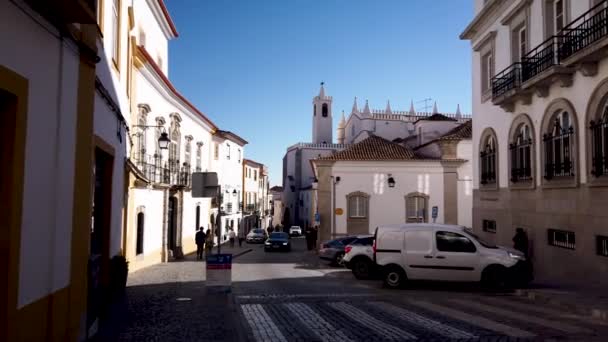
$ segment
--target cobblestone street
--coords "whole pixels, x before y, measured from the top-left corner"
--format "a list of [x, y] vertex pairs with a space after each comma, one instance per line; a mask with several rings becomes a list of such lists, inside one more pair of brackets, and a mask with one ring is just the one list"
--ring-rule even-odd
[[333, 268], [320, 261], [313, 253], [306, 251], [304, 241], [294, 237], [292, 253], [265, 253], [261, 245], [247, 245], [252, 251], [236, 257], [233, 266], [233, 289], [230, 295], [206, 294], [204, 264], [189, 257], [185, 261], [153, 266], [131, 274], [123, 316], [116, 316], [116, 325], [112, 334], [105, 330], [103, 337], [108, 340], [135, 341], [443, 341], [544, 341], [562, 340], [583, 341], [603, 341], [608, 332], [608, 323], [573, 314], [547, 305], [540, 306], [536, 303], [510, 294], [492, 294], [479, 292], [473, 285], [440, 284], [424, 285], [415, 284], [404, 290], [384, 290], [378, 280], [360, 281], [355, 279], [348, 270]]

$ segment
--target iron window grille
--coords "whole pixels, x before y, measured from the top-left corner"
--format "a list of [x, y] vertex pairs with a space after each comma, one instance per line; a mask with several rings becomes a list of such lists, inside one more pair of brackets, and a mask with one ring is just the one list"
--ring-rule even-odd
[[496, 221], [492, 220], [485, 220], [485, 218], [482, 222], [482, 227], [483, 231], [490, 233], [495, 233], [497, 232]]
[[568, 249], [575, 250], [576, 243], [575, 236], [575, 232], [553, 229], [548, 229], [548, 243], [549, 245], [563, 248]]
[[531, 156], [532, 139], [530, 138], [528, 126], [524, 126], [521, 132], [517, 136], [514, 143], [511, 143], [509, 147], [511, 154], [511, 180], [514, 184], [519, 181], [526, 181], [532, 179]]
[[604, 110], [604, 114], [601, 120], [590, 122], [592, 155], [592, 169], [591, 174], [596, 177], [599, 177], [608, 174], [608, 105]]
[[481, 176], [481, 184], [491, 184], [496, 183], [496, 151], [495, 146], [492, 139], [486, 145], [484, 149], [480, 154]]
[[572, 152], [572, 146], [574, 138], [574, 129], [571, 125], [567, 128], [563, 128], [559, 118], [556, 117], [552, 132], [543, 135], [543, 139], [545, 151], [545, 179], [550, 180], [556, 177], [570, 177], [574, 176]]
[[608, 237], [606, 236], [602, 236], [598, 235], [597, 237], [596, 235], [597, 251], [596, 249], [597, 255], [608, 257]]

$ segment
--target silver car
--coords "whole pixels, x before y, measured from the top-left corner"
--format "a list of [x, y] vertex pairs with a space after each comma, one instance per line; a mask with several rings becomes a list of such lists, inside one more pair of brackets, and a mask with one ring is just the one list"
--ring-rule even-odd
[[346, 236], [333, 240], [323, 243], [319, 252], [319, 256], [321, 259], [330, 261], [334, 265], [340, 266], [344, 263], [342, 260], [345, 254], [345, 247], [353, 241], [357, 239], [357, 236]]
[[246, 238], [246, 242], [249, 243], [263, 243], [266, 239], [267, 235], [265, 229], [256, 228], [254, 229], [253, 229], [247, 234]]

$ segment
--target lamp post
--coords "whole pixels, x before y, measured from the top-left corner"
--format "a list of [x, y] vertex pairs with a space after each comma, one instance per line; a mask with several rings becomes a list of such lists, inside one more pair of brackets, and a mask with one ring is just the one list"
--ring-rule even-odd
[[162, 128], [163, 130], [158, 140], [159, 148], [163, 150], [167, 150], [169, 145], [171, 141], [168, 135], [165, 131], [164, 126], [156, 125], [134, 125], [131, 127], [144, 128], [144, 129], [151, 128]]
[[393, 178], [391, 174], [388, 175], [388, 180], [387, 180], [389, 188], [394, 188], [396, 183], [394, 178]]

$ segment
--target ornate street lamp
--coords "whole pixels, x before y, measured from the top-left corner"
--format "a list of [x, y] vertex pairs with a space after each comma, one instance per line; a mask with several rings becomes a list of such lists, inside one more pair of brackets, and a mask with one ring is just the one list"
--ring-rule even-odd
[[162, 132], [158, 140], [158, 144], [160, 149], [166, 150], [171, 142], [171, 141], [169, 138], [167, 133], [166, 132]]

